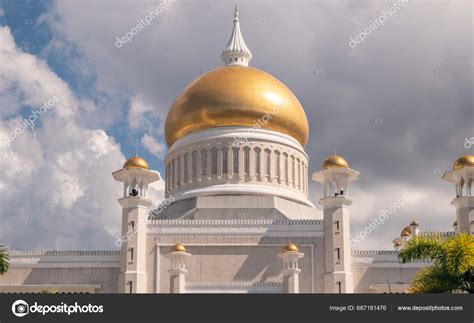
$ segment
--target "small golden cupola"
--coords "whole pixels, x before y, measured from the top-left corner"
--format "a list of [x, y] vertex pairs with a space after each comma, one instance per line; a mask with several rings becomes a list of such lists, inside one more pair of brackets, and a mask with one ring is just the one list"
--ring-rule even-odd
[[179, 252], [186, 253], [187, 250], [185, 245], [181, 243], [177, 243], [170, 248], [170, 252]]
[[410, 236], [412, 233], [412, 231], [410, 227], [408, 226], [406, 227], [402, 230], [400, 235], [401, 237]]
[[130, 158], [124, 163], [123, 168], [124, 169], [135, 168], [139, 168], [148, 170], [150, 169], [149, 165], [147, 161], [141, 157], [137, 156], [135, 156]]
[[419, 226], [419, 223], [414, 219], [410, 222], [410, 226]]
[[457, 170], [461, 169], [465, 167], [474, 167], [474, 156], [472, 155], [466, 155], [460, 157], [454, 162], [453, 166], [453, 170]]
[[325, 160], [321, 167], [324, 169], [329, 169], [327, 168], [338, 167], [349, 168], [349, 163], [342, 157], [335, 154], [334, 155]]
[[297, 245], [293, 243], [289, 242], [291, 243], [289, 243], [283, 247], [283, 252], [298, 252], [299, 250]]

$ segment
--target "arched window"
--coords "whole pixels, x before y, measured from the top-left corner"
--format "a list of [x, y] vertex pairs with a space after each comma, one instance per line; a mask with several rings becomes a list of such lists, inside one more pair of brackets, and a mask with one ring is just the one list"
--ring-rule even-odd
[[166, 165], [166, 187], [168, 191], [170, 188], [170, 177], [171, 179], [170, 172], [170, 164], [169, 161]]
[[198, 153], [197, 151], [193, 151], [192, 154], [192, 177], [195, 178], [198, 176], [198, 156], [197, 158]]
[[256, 176], [260, 176], [261, 174], [261, 169], [260, 162], [261, 154], [260, 156], [261, 150], [259, 147], [255, 147], [254, 149], [255, 155], [255, 170]]
[[173, 178], [174, 186], [177, 187], [178, 185], [178, 160], [176, 157], [173, 161], [174, 166], [173, 169]]
[[290, 162], [290, 174], [289, 179], [294, 185], [295, 181], [295, 173], [296, 175], [295, 168], [295, 156], [291, 155]]
[[288, 172], [289, 166], [288, 154], [285, 151], [283, 154], [283, 176], [282, 176], [284, 180], [286, 180], [287, 183], [289, 179], [288, 178], [289, 174], [288, 176], [289, 170]]
[[202, 149], [201, 152], [201, 175], [207, 175], [207, 151], [206, 149]]
[[234, 147], [233, 150], [233, 172], [234, 174], [238, 174], [239, 172], [239, 148]]
[[170, 171], [169, 175], [170, 183], [170, 188], [173, 188], [174, 184], [174, 160], [171, 160], [169, 164], [170, 164]]
[[245, 174], [249, 174], [250, 172], [250, 149], [249, 147], [245, 147], [243, 148], [244, 152], [244, 172]]
[[228, 149], [227, 147], [223, 147], [222, 150], [222, 172], [223, 174], [227, 174], [228, 172]]
[[305, 193], [307, 189], [307, 182], [308, 178], [307, 173], [307, 166], [304, 162], [303, 165], [303, 188]]
[[214, 146], [211, 150], [211, 174], [213, 175], [217, 175], [217, 150]]
[[182, 176], [181, 178], [182, 172], [182, 157], [180, 156], [178, 156], [177, 160], [176, 158], [177, 164], [177, 182], [178, 186], [179, 184], [182, 180]]
[[189, 153], [186, 153], [184, 156], [184, 180], [185, 182], [189, 180], [188, 166], [189, 164]]
[[271, 171], [271, 150], [269, 149], [265, 149], [265, 165], [266, 163], [265, 170], [265, 175], [266, 177], [270, 177]]
[[301, 189], [301, 162], [299, 158], [297, 158], [297, 164], [296, 162], [297, 172], [297, 176], [296, 183], [299, 189], [300, 187]]
[[278, 178], [280, 181], [281, 177], [281, 162], [280, 157], [281, 159], [281, 153], [277, 150], [276, 152], [275, 150], [274, 161], [274, 177]]

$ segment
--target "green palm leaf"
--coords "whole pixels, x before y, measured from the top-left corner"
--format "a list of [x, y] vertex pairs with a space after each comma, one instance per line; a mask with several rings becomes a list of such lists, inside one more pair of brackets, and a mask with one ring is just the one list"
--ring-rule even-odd
[[399, 259], [404, 263], [419, 260], [428, 260], [432, 262], [432, 265], [422, 268], [416, 275], [412, 283], [410, 291], [414, 293], [450, 293], [460, 291], [474, 293], [474, 236], [467, 234], [459, 234], [446, 240], [442, 240], [439, 236], [429, 237], [424, 237], [418, 236], [408, 241], [406, 245], [399, 254]]
[[461, 275], [463, 274], [472, 268], [474, 268], [474, 236], [466, 235], [459, 235], [456, 239], [452, 239], [448, 240], [445, 244], [446, 254], [446, 261], [445, 265], [449, 272], [453, 275]]
[[462, 288], [462, 279], [451, 275], [444, 269], [440, 267], [436, 266], [427, 266], [420, 270], [416, 275], [412, 283], [410, 290], [410, 292], [415, 293], [445, 293], [454, 291]]
[[2, 275], [6, 273], [9, 267], [9, 257], [5, 248], [3, 247], [5, 246], [0, 245], [0, 275]]
[[408, 241], [406, 245], [399, 254], [399, 258], [401, 259], [403, 263], [410, 262], [416, 260], [426, 260], [435, 261], [441, 259], [445, 257], [445, 251], [439, 238], [440, 237], [428, 237], [418, 236]]

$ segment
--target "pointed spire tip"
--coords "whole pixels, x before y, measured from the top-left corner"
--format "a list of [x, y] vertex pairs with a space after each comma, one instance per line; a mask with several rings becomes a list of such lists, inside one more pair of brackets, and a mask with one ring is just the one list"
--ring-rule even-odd
[[234, 24], [231, 36], [228, 43], [221, 56], [226, 66], [227, 65], [235, 65], [248, 66], [249, 62], [252, 58], [252, 54], [246, 45], [240, 30], [239, 14], [237, 5], [235, 5], [234, 18]]

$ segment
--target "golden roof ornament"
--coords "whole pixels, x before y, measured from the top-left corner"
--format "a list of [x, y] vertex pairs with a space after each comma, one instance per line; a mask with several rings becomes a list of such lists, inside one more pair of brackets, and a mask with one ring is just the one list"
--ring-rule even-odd
[[149, 170], [150, 169], [149, 165], [146, 160], [141, 157], [137, 156], [136, 156], [129, 158], [124, 164], [122, 169], [137, 168]]
[[349, 168], [349, 165], [347, 161], [342, 157], [334, 154], [334, 155], [325, 160], [322, 166], [323, 169], [326, 169], [334, 167], [338, 167]]
[[170, 248], [170, 252], [181, 252], [186, 253], [186, 249], [187, 250], [184, 244], [180, 243], [177, 243]]
[[283, 247], [283, 252], [298, 252], [298, 246], [295, 244], [291, 242], [289, 243]]
[[457, 159], [453, 165], [453, 170], [458, 170], [465, 167], [474, 167], [474, 156], [465, 154], [465, 155]]

